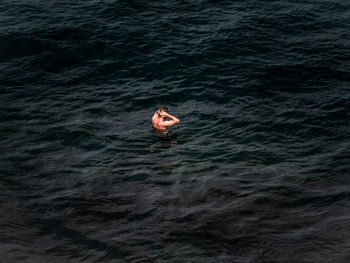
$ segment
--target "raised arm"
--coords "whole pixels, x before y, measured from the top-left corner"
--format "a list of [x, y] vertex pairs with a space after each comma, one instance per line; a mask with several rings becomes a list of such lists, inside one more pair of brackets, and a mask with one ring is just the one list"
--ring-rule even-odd
[[180, 122], [181, 121], [177, 118], [165, 112], [164, 111], [164, 115], [172, 120], [168, 121], [164, 121], [162, 122], [162, 126], [166, 126], [167, 127], [172, 126]]

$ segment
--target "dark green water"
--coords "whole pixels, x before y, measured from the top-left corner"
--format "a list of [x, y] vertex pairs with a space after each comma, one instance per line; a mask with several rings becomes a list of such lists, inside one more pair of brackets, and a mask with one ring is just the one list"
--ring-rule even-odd
[[[349, 181], [350, 159], [349, 101], [350, 97], [350, 4], [341, 0], [317, 1], [98, 1], [17, 1], [1, 0], [0, 5], [0, 256], [2, 262], [296, 262], [350, 262], [350, 190]], [[181, 119], [181, 123], [168, 129], [173, 133], [169, 138], [154, 136], [151, 125], [152, 114], [162, 105], [169, 106], [169, 113]]]

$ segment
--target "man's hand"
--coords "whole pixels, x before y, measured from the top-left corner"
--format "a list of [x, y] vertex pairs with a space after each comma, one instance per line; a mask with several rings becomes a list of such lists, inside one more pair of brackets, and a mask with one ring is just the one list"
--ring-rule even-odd
[[155, 113], [157, 114], [161, 117], [166, 116], [167, 113], [166, 112], [160, 111], [159, 110]]

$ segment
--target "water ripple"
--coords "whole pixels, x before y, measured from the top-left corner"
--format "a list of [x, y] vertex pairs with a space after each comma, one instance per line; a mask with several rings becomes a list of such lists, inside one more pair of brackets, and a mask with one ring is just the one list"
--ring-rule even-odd
[[[0, 191], [2, 219], [0, 223], [2, 254], [7, 262], [77, 262], [278, 262], [348, 262], [349, 240], [349, 126], [349, 5], [340, 1], [235, 1], [175, 1], [171, 2], [153, 1], [60, 1], [56, 3], [37, 1], [12, 1], [4, 0], [0, 9], [0, 101]], [[150, 121], [152, 115], [160, 105], [168, 105], [170, 113], [180, 118], [182, 123], [170, 128], [168, 137], [154, 136]]]

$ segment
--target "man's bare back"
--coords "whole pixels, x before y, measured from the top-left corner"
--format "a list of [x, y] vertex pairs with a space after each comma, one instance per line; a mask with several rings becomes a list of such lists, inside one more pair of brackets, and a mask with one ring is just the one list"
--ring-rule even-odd
[[[180, 122], [181, 121], [177, 118], [167, 113], [167, 110], [169, 110], [165, 107], [161, 107], [160, 109], [155, 112], [152, 118], [152, 125], [154, 129], [162, 131], [166, 131], [166, 128], [174, 125]], [[165, 120], [166, 116], [167, 117], [172, 120]]]

